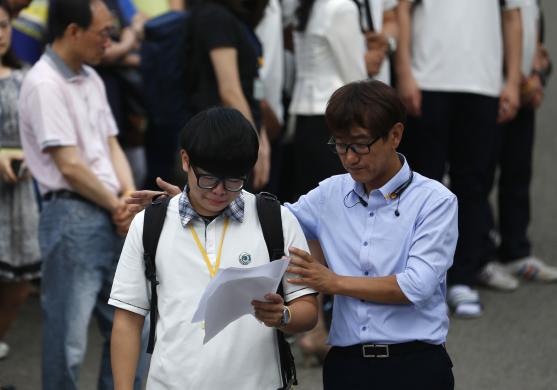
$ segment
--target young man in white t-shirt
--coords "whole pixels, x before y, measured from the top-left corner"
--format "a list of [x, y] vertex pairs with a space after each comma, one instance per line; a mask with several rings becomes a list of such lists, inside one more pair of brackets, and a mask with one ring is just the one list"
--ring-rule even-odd
[[[158, 284], [158, 318], [155, 344], [147, 384], [147, 389], [276, 389], [282, 386], [275, 327], [286, 333], [306, 331], [315, 325], [317, 318], [317, 305], [313, 290], [291, 284], [283, 279], [284, 298], [271, 292], [265, 296], [266, 302], [253, 301], [254, 316], [245, 316], [233, 322], [203, 346], [204, 330], [201, 323], [192, 323], [192, 317], [206, 286], [219, 268], [238, 267], [247, 268], [269, 263], [269, 256], [257, 214], [255, 196], [242, 188], [257, 159], [259, 142], [258, 137], [250, 123], [235, 109], [213, 108], [196, 115], [182, 131], [182, 164], [189, 177], [184, 191], [170, 200], [155, 259]], [[140, 334], [144, 319], [150, 309], [150, 289], [145, 273], [142, 237], [144, 213], [139, 213], [133, 221], [117, 269], [109, 303], [116, 307], [112, 339], [112, 363], [116, 389], [131, 389], [136, 362], [140, 351]], [[298, 222], [288, 210], [281, 207], [285, 254], [291, 246], [307, 248], [307, 243]]]
[[519, 287], [519, 279], [546, 282], [557, 282], [557, 267], [547, 264], [532, 253], [532, 246], [527, 233], [530, 217], [530, 199], [529, 190], [532, 173], [532, 167], [536, 111], [543, 102], [544, 89], [551, 62], [547, 51], [543, 45], [543, 31], [540, 6], [535, 0], [521, 8], [523, 40], [523, 46], [521, 94], [521, 105], [515, 118], [503, 125], [499, 159], [498, 192], [498, 228], [501, 240], [494, 252], [499, 261], [490, 261], [483, 269], [479, 276], [481, 283], [498, 290], [511, 291]]
[[521, 43], [521, 24], [519, 7], [525, 0], [402, 0], [399, 5], [399, 49], [397, 53], [397, 65], [398, 89], [410, 115], [406, 133], [400, 150], [404, 153], [415, 170], [426, 176], [441, 181], [448, 166], [451, 189], [459, 199], [459, 237], [454, 264], [449, 273], [448, 301], [457, 316], [476, 317], [481, 315], [482, 309], [477, 291], [472, 289], [478, 274], [490, 257], [489, 235], [494, 223], [487, 197], [493, 184], [499, 135], [498, 123], [508, 121], [515, 116], [519, 102]]

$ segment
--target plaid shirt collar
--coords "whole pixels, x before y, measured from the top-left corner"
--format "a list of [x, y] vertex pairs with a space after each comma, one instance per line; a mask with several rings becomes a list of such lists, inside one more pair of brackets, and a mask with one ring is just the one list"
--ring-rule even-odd
[[[182, 226], [185, 228], [192, 219], [202, 219], [200, 215], [196, 212], [192, 206], [188, 196], [189, 190], [187, 184], [179, 198], [179, 213]], [[225, 208], [222, 213], [225, 216], [237, 221], [237, 222], [242, 223], [244, 218], [244, 202], [243, 195], [241, 192], [240, 195]]]

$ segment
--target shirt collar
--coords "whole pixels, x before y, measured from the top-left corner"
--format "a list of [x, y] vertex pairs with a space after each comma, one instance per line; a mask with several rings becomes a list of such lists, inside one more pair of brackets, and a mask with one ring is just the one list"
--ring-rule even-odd
[[[189, 190], [187, 184], [179, 197], [179, 213], [182, 226], [185, 228], [192, 219], [202, 219], [200, 215], [196, 212], [190, 202], [188, 194]], [[225, 208], [222, 213], [223, 215], [232, 219], [242, 224], [244, 217], [244, 207], [245, 203], [241, 192], [240, 195]]]
[[[407, 161], [405, 157], [402, 154], [398, 153], [397, 154], [402, 164], [401, 169], [386, 183], [380, 188], [376, 190], [380, 192], [384, 199], [388, 201], [393, 200], [392, 195], [395, 191], [409, 179], [411, 170]], [[364, 199], [368, 198], [368, 195], [366, 195], [365, 190], [363, 184], [355, 181], [353, 181], [353, 185], [346, 196], [351, 196]]]
[[81, 76], [86, 77], [89, 75], [86, 69], [81, 65], [79, 73], [76, 73], [71, 69], [68, 66], [58, 54], [53, 50], [51, 45], [47, 45], [45, 52], [45, 55], [52, 63], [57, 71], [68, 81], [73, 81], [77, 79]]

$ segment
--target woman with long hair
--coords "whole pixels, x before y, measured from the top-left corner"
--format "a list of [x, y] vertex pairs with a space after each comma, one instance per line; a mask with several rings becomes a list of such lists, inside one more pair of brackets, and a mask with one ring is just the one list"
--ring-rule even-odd
[[24, 76], [24, 72], [11, 49], [11, 10], [7, 0], [0, 0], [0, 205], [0, 359], [8, 355], [9, 347], [3, 340], [10, 326], [15, 319], [19, 309], [24, 302], [30, 290], [30, 281], [40, 275], [40, 257], [37, 232], [38, 222], [38, 213], [33, 183], [26, 169], [19, 135], [17, 105], [20, 87]]

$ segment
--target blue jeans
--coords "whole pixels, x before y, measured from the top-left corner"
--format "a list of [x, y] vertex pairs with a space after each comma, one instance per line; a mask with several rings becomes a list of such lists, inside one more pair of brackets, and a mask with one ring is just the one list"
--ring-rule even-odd
[[[43, 259], [42, 293], [41, 298], [43, 321], [42, 378], [43, 390], [77, 390], [78, 372], [85, 355], [89, 322], [93, 313], [96, 315], [103, 340], [103, 347], [101, 369], [98, 385], [98, 390], [110, 390], [114, 388], [110, 360], [110, 338], [114, 313], [114, 308], [107, 304], [119, 255], [122, 247], [122, 239], [117, 236], [109, 214], [94, 204], [79, 200], [58, 198], [44, 203], [40, 219], [39, 238]], [[135, 389], [140, 390], [145, 367], [146, 355], [142, 354], [136, 375]]]

